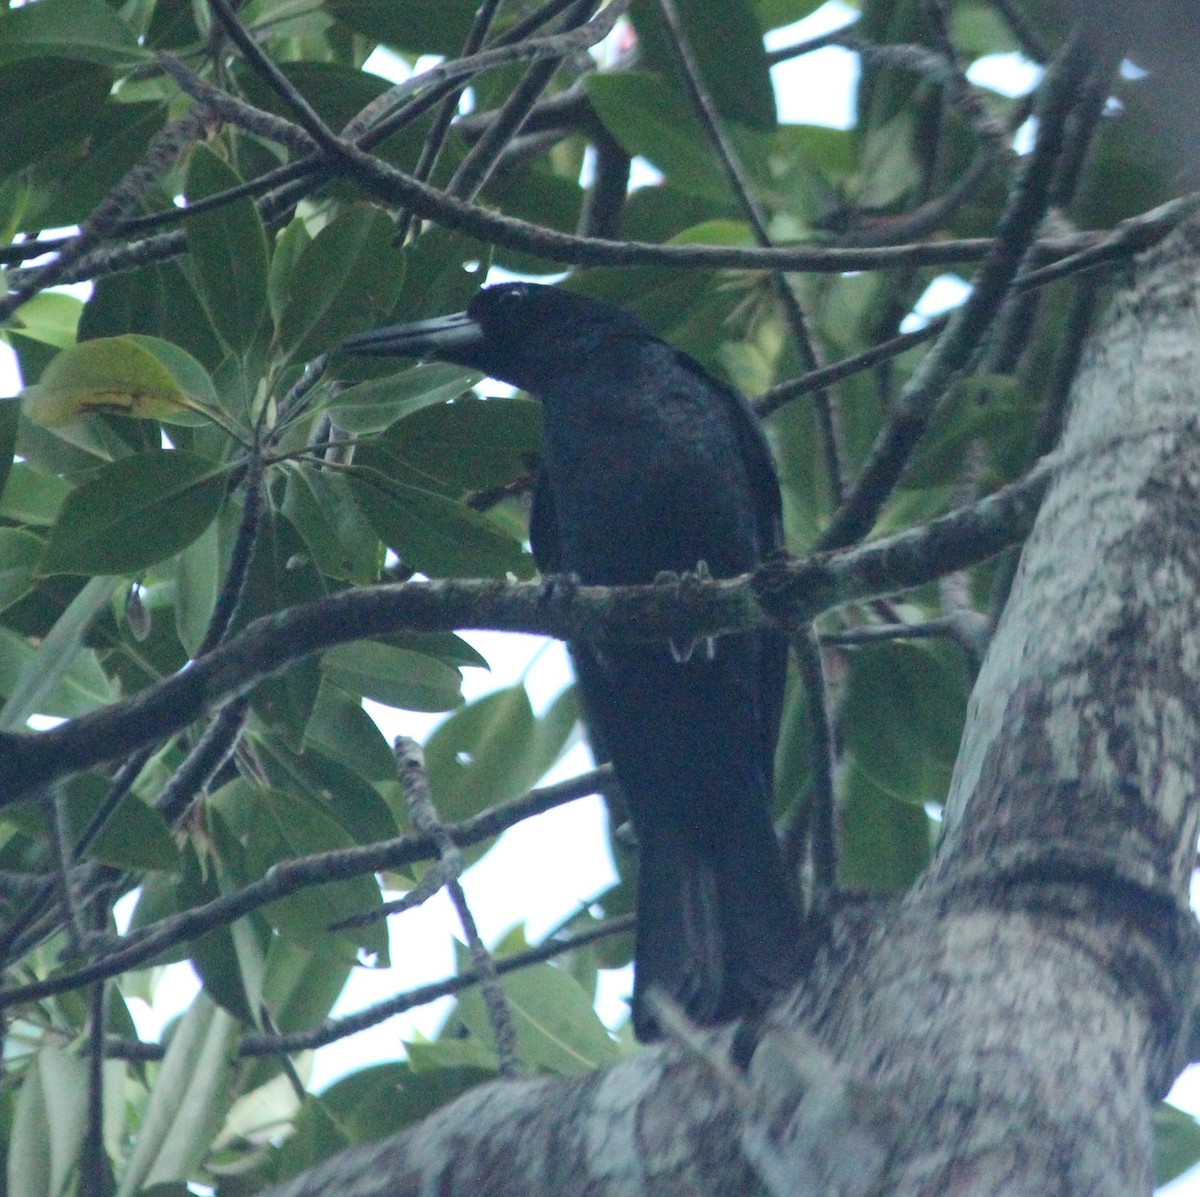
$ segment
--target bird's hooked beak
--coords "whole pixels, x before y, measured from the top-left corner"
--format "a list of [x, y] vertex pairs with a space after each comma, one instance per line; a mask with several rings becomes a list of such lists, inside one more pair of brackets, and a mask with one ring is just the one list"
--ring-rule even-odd
[[340, 351], [369, 356], [399, 356], [417, 358], [436, 356], [454, 362], [464, 355], [466, 364], [470, 364], [473, 355], [484, 342], [484, 334], [481, 325], [465, 312], [407, 324], [391, 326], [368, 331], [346, 339], [337, 347]]

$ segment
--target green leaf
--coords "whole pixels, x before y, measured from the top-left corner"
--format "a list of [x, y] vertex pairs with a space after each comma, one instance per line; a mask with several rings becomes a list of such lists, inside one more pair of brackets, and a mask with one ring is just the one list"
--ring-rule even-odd
[[307, 361], [351, 334], [379, 324], [395, 304], [404, 276], [404, 256], [393, 244], [396, 228], [382, 210], [367, 204], [357, 204], [326, 226], [302, 252], [293, 269], [291, 291], [277, 330], [278, 341], [288, 360]]
[[[262, 737], [256, 744], [266, 780], [275, 791], [298, 796], [309, 801], [336, 821], [355, 844], [374, 843], [394, 837], [398, 830], [396, 817], [376, 786], [366, 775], [368, 767], [362, 762], [347, 764], [306, 744], [302, 752], [297, 753], [274, 737]], [[394, 785], [394, 765], [387, 779]], [[327, 684], [323, 684], [322, 691], [332, 688]]]
[[[181, 883], [180, 876], [162, 872], [147, 875], [142, 881], [129, 926], [130, 932], [138, 931], [177, 914], [195, 904], [187, 900], [196, 894], [189, 894]], [[128, 997], [140, 996], [150, 1002], [151, 996], [148, 973], [126, 974], [121, 991]], [[186, 942], [172, 945], [154, 957], [147, 967], [174, 963], [191, 957], [193, 945]], [[195, 861], [195, 853], [188, 847], [181, 855]], [[215, 896], [215, 891], [209, 897]]]
[[[179, 867], [179, 850], [170, 829], [159, 812], [130, 791], [119, 803], [85, 854], [88, 858], [121, 868], [151, 871], [173, 871]], [[73, 779], [67, 786], [67, 815], [73, 834], [77, 836], [108, 795], [110, 786], [92, 774]]]
[[[242, 1024], [261, 1027], [262, 988], [267, 950], [271, 937], [270, 926], [261, 911], [255, 911], [229, 925], [222, 926], [192, 943], [192, 962], [202, 982], [205, 993]], [[190, 909], [239, 890], [256, 876], [244, 844], [226, 820], [223, 798], [239, 788], [236, 782], [223, 788], [206, 811], [206, 838], [200, 846], [191, 845], [181, 855], [182, 871], [178, 889], [180, 904]]]
[[[297, 38], [296, 45], [313, 46], [318, 36], [325, 38], [332, 24], [327, 14], [320, 10], [316, 10], [305, 0], [250, 0], [247, 4], [239, 10], [239, 17], [251, 33], [261, 30], [265, 36], [280, 38]], [[340, 52], [345, 55], [348, 51], [344, 46]]]
[[132, 1197], [152, 1185], [188, 1180], [208, 1149], [225, 1116], [234, 1063], [238, 1023], [202, 992], [194, 1001], [176, 1029], [158, 1072], [131, 1155], [124, 1170], [117, 1197]]
[[189, 0], [156, 0], [145, 36], [146, 44], [156, 49], [170, 49], [178, 51], [182, 48], [190, 49], [202, 40], [202, 35], [196, 23], [196, 14]]
[[408, 265], [398, 302], [387, 322], [396, 323], [438, 316], [465, 309], [485, 277], [492, 262], [492, 247], [485, 243], [435, 226], [423, 232], [405, 251]]
[[904, 478], [905, 488], [947, 486], [960, 480], [964, 460], [971, 445], [978, 440], [988, 448], [988, 458], [994, 460], [997, 450], [1021, 440], [1028, 444], [1028, 434], [1034, 422], [1030, 397], [1014, 376], [989, 374], [974, 376], [961, 382], [941, 408], [930, 435], [922, 439]]
[[141, 419], [155, 419], [191, 425], [207, 423], [207, 412], [218, 406], [212, 382], [198, 362], [176, 346], [152, 337], [130, 335], [86, 341], [58, 354], [44, 370], [38, 383], [21, 391], [25, 417], [51, 429], [74, 423], [95, 412], [115, 412]]
[[[236, 615], [230, 630], [231, 634], [241, 631], [255, 618], [323, 597], [327, 590], [307, 551], [306, 545], [293, 525], [280, 511], [268, 510], [260, 526], [250, 567]], [[320, 667], [315, 655], [290, 664], [283, 673], [261, 680], [252, 691], [252, 705], [257, 716], [295, 748], [299, 748], [320, 685]]]
[[[749, 0], [679, 0], [675, 7], [705, 87], [723, 120], [766, 132], [775, 128], [776, 106], [760, 24]], [[650, 0], [634, 0], [630, 13], [638, 32], [640, 57], [647, 66], [666, 75], [675, 71], [675, 51], [657, 5]]]
[[288, 468], [288, 478], [281, 510], [299, 532], [310, 550], [316, 567], [324, 576], [364, 586], [377, 580], [383, 561], [382, 545], [354, 500], [347, 479], [342, 475], [301, 461]]
[[[110, 814], [103, 828], [86, 851], [87, 858], [122, 868], [151, 871], [173, 871], [179, 866], [179, 852], [173, 837], [162, 816], [134, 793], [128, 793]], [[88, 774], [69, 779], [64, 788], [66, 825], [70, 839], [75, 843], [110, 793], [110, 784], [99, 776]], [[36, 800], [9, 808], [8, 816], [17, 825], [36, 835], [49, 839], [54, 835], [53, 821], [55, 817], [44, 802]]]
[[841, 710], [847, 751], [854, 755], [857, 768], [879, 789], [899, 800], [917, 805], [944, 801], [961, 737], [969, 688], [960, 652], [944, 644], [893, 642], [861, 648], [850, 655], [850, 668]]
[[801, 20], [822, 6], [825, 0], [754, 0], [753, 7], [761, 27], [764, 31], [785, 26]]
[[328, 650], [322, 657], [321, 667], [327, 678], [345, 691], [365, 696], [390, 706], [416, 711], [443, 711], [461, 704], [461, 677], [458, 671], [431, 657], [371, 641], [358, 641]]
[[275, 238], [270, 260], [267, 288], [269, 306], [272, 319], [278, 326], [290, 296], [296, 264], [312, 241], [302, 218], [295, 217]]
[[992, 54], [1009, 53], [1020, 49], [1009, 25], [1002, 15], [987, 4], [968, 3], [956, 5], [951, 13], [951, 31], [954, 44], [961, 54], [974, 58]]
[[135, 34], [110, 6], [99, 0], [38, 0], [38, 2], [0, 12], [0, 63], [8, 63], [23, 58], [65, 58], [120, 68], [127, 68], [146, 61], [150, 54], [139, 46]]
[[[253, 342], [267, 312], [267, 279], [268, 263], [266, 234], [253, 200], [247, 197], [211, 211], [189, 217], [185, 223], [187, 243], [210, 321], [222, 340], [237, 353], [243, 355]], [[201, 144], [192, 149], [185, 190], [190, 203], [238, 186], [242, 181], [236, 172], [207, 146]]]
[[[515, 1025], [519, 1058], [526, 1066], [562, 1075], [574, 1075], [612, 1062], [619, 1054], [619, 1048], [597, 1016], [589, 996], [568, 973], [544, 962], [499, 978]], [[456, 1012], [475, 1038], [489, 1047], [494, 1046], [494, 1035], [480, 988], [476, 986], [460, 995]], [[460, 959], [465, 966], [465, 949], [459, 949]]]
[[925, 869], [932, 854], [933, 830], [932, 822], [920, 806], [898, 801], [877, 786], [851, 759], [843, 775], [843, 794], [839, 810], [840, 842], [839, 879], [846, 888], [888, 893], [899, 892], [913, 883]]
[[412, 1073], [420, 1076], [422, 1085], [426, 1076], [444, 1073], [451, 1069], [472, 1069], [489, 1074], [497, 1071], [498, 1063], [495, 1050], [473, 1038], [447, 1037], [444, 1027], [440, 1038], [432, 1042], [417, 1040], [405, 1045]]
[[326, 10], [340, 22], [373, 40], [386, 43], [398, 49], [419, 53], [439, 53], [449, 55], [459, 53], [471, 27], [473, 5], [461, 3], [449, 3], [445, 0], [411, 0], [400, 6], [388, 0], [327, 0]]
[[[251, 1180], [257, 1190], [259, 1176], [268, 1184], [293, 1176], [312, 1167], [349, 1146], [352, 1141], [340, 1122], [331, 1117], [326, 1108], [327, 1093], [305, 1101], [294, 1121], [292, 1132], [278, 1148], [272, 1148]], [[352, 1074], [351, 1079], [362, 1074]]]
[[59, 292], [43, 291], [26, 301], [18, 310], [18, 317], [23, 332], [27, 335], [59, 349], [67, 349], [75, 343], [84, 305], [76, 296]]
[[433, 405], [456, 399], [482, 378], [480, 372], [445, 363], [430, 363], [416, 366], [400, 373], [364, 382], [341, 391], [328, 404], [329, 415], [339, 428], [359, 435], [381, 431], [398, 420]]
[[533, 576], [532, 560], [517, 540], [503, 532], [496, 524], [461, 503], [413, 483], [414, 471], [395, 457], [371, 445], [360, 445], [349, 475], [354, 496], [381, 540], [398, 554], [403, 562], [433, 577], [455, 576], [504, 575], [510, 572], [519, 577]]
[[71, 483], [50, 474], [40, 474], [24, 462], [13, 462], [12, 469], [0, 498], [0, 516], [37, 528], [45, 528], [54, 522], [71, 492]]
[[1156, 1187], [1164, 1185], [1200, 1161], [1200, 1125], [1194, 1117], [1163, 1101], [1156, 1108], [1154, 1114], [1154, 1136]]
[[[219, 399], [213, 381], [202, 365], [184, 349], [170, 341], [149, 335], [130, 333], [125, 337], [136, 346], [151, 354], [162, 364], [183, 394], [187, 396], [186, 411], [182, 415], [162, 417], [169, 423], [206, 427], [208, 422], [206, 413], [219, 407]], [[200, 411], [192, 411], [192, 405], [196, 405]], [[195, 418], [202, 415], [206, 418]]]
[[728, 195], [728, 183], [714, 160], [703, 133], [691, 111], [678, 93], [662, 76], [641, 71], [623, 71], [618, 73], [593, 72], [585, 77], [584, 84], [589, 100], [607, 129], [629, 154], [647, 158], [676, 186], [722, 200]]
[[220, 556], [217, 523], [212, 523], [190, 544], [183, 549], [176, 560], [176, 597], [175, 614], [176, 630], [180, 641], [190, 655], [196, 655], [203, 642], [214, 610], [220, 582]]
[[[222, 810], [235, 798], [241, 798], [243, 809], [229, 818], [244, 827], [247, 867], [253, 875], [260, 875], [278, 863], [317, 853], [355, 847], [354, 840], [328, 811], [294, 793], [284, 794], [275, 791], [229, 786], [214, 800]], [[321, 949], [349, 964], [354, 964], [361, 950], [386, 959], [388, 947], [386, 922], [380, 921], [333, 932], [329, 926], [345, 918], [378, 908], [381, 900], [378, 884], [368, 875], [299, 891], [263, 909], [266, 917], [281, 933], [307, 949]]]
[[[0, 130], [0, 175], [6, 175], [59, 152], [63, 147], [65, 129], [82, 135], [89, 132], [112, 87], [112, 72], [104, 67], [70, 60], [39, 57], [7, 63], [0, 73], [0, 108], [7, 116]], [[6, 10], [0, 16], [1, 32], [10, 13], [21, 10]], [[21, 310], [21, 320], [26, 321], [25, 304]]]
[[577, 722], [578, 712], [573, 689], [563, 693], [541, 720], [534, 716], [524, 685], [519, 684], [487, 695], [458, 711], [432, 734], [426, 746], [426, 762], [433, 791], [442, 817], [458, 821], [494, 804], [519, 796], [536, 784], [560, 756]]
[[[347, 63], [335, 62], [294, 60], [277, 63], [283, 75], [313, 107], [331, 129], [340, 130], [365, 107], [392, 87], [391, 81]], [[239, 62], [232, 71], [241, 96], [255, 106], [289, 119], [294, 115], [289, 105], [258, 72]]]
[[205, 313], [193, 278], [175, 261], [145, 267], [139, 270], [98, 279], [80, 324], [80, 340], [137, 333], [159, 337], [181, 347], [209, 369], [216, 369], [228, 354], [217, 339]]
[[85, 221], [104, 198], [146, 154], [149, 140], [164, 126], [168, 109], [162, 102], [128, 103], [110, 97], [77, 132], [77, 136], [63, 141], [58, 152], [34, 164], [32, 175], [37, 185], [38, 202], [37, 217], [43, 227], [67, 226]]
[[393, 425], [379, 442], [396, 458], [452, 487], [458, 493], [493, 487], [527, 476], [539, 452], [542, 421], [541, 403], [517, 398], [485, 399], [467, 395], [453, 403], [426, 408]]
[[327, 681], [321, 686], [313, 712], [305, 731], [305, 749], [313, 748], [364, 777], [376, 781], [392, 780], [395, 776], [395, 762], [391, 748], [379, 728], [362, 707], [361, 702]]
[[[320, 1095], [320, 1108], [323, 1116], [337, 1126], [345, 1137], [339, 1145], [377, 1139], [418, 1121], [474, 1086], [496, 1077], [495, 1062], [460, 1062], [448, 1051], [441, 1054], [454, 1062], [419, 1069], [411, 1063], [391, 1062], [370, 1067], [341, 1079]], [[440, 1049], [442, 1045], [418, 1043], [409, 1046], [420, 1054]], [[295, 1138], [305, 1131], [305, 1114], [302, 1114]], [[284, 1151], [291, 1148], [290, 1140]]]
[[34, 588], [34, 568], [43, 548], [41, 539], [27, 532], [10, 528], [0, 528], [0, 611], [18, 601]]
[[77, 1161], [87, 1129], [87, 1065], [80, 1059], [53, 1044], [40, 1049], [27, 1069], [18, 1099], [8, 1151], [8, 1174], [7, 1193], [15, 1197], [59, 1197]]
[[304, 1031], [319, 1024], [327, 1016], [340, 995], [352, 968], [352, 963], [324, 950], [322, 945], [309, 949], [287, 937], [274, 935], [269, 948], [263, 987], [264, 998], [272, 1012], [275, 1024], [282, 1033]]
[[215, 518], [225, 494], [228, 468], [183, 451], [154, 450], [128, 457], [101, 470], [68, 497], [52, 530], [38, 571], [44, 575], [59, 573], [110, 574], [133, 573], [177, 552], [196, 539]]
[[900, 203], [921, 186], [921, 171], [914, 152], [914, 113], [905, 108], [883, 124], [869, 127], [863, 146], [861, 168], [861, 183], [855, 198], [861, 206], [869, 208], [888, 208]]
[[8, 696], [0, 715], [0, 731], [23, 731], [30, 716], [39, 713], [69, 717], [82, 714], [116, 697], [92, 650], [83, 649], [83, 639], [95, 616], [109, 605], [115, 584], [111, 577], [97, 577], [87, 581], [35, 650], [25, 639], [7, 628], [0, 628], [0, 642], [6, 642], [0, 656], [0, 692]]

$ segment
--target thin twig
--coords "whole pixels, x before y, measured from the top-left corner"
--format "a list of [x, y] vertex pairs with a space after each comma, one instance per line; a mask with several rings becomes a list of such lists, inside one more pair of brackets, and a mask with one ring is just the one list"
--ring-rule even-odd
[[[425, 183], [431, 179], [466, 87], [454, 85], [441, 102], [432, 126], [427, 134], [413, 172], [414, 177]], [[501, 0], [484, 0], [476, 12], [460, 57], [469, 57], [481, 48], [499, 7]], [[402, 243], [406, 240], [411, 224], [411, 214], [406, 210], [401, 212], [397, 220], [397, 242]]]
[[800, 670], [800, 676], [807, 700], [807, 717], [809, 736], [809, 757], [813, 774], [806, 818], [809, 862], [812, 870], [812, 890], [809, 907], [824, 910], [837, 890], [837, 854], [833, 745], [822, 655], [813, 627], [809, 626], [792, 637], [792, 648]]
[[70, 827], [67, 797], [62, 787], [55, 787], [52, 800], [53, 832], [57, 881], [61, 905], [65, 913], [64, 922], [72, 950], [78, 952], [85, 936], [81, 913], [76, 904], [72, 891], [71, 880], [74, 858]]
[[[1055, 165], [1049, 203], [1056, 211], [1067, 208], [1076, 194], [1086, 157], [1105, 107], [1118, 56], [1094, 64], [1076, 101], [1063, 138], [1064, 150]], [[1034, 341], [1032, 333], [1041, 304], [1040, 293], [1015, 291], [1002, 308], [979, 356], [981, 372], [1007, 374], [1015, 372], [1022, 357], [1027, 356]]]
[[113, 226], [125, 213], [138, 204], [145, 193], [197, 135], [208, 115], [201, 107], [197, 107], [152, 137], [141, 161], [125, 174], [94, 208], [73, 239], [59, 249], [56, 257], [45, 265], [9, 275], [9, 293], [0, 300], [0, 321], [5, 320], [32, 296], [58, 283], [67, 281], [71, 266], [84, 259], [88, 251], [105, 237]]
[[[436, 847], [428, 835], [408, 835], [375, 844], [317, 854], [276, 864], [266, 876], [236, 892], [162, 920], [138, 932], [124, 936], [106, 956], [71, 973], [0, 992], [0, 1007], [31, 998], [69, 991], [95, 980], [114, 976], [152, 958], [167, 947], [196, 938], [300, 890], [313, 886], [398, 869], [436, 856]], [[611, 774], [604, 767], [562, 784], [532, 790], [522, 798], [501, 805], [447, 829], [456, 843], [467, 846], [489, 839], [523, 819], [596, 792]]]
[[1054, 168], [1062, 151], [1062, 138], [1075, 101], [1078, 87], [1091, 68], [1091, 59], [1081, 38], [1073, 37], [1047, 75], [1039, 98], [1037, 139], [998, 226], [996, 244], [976, 275], [971, 296], [953, 315], [944, 334], [916, 370], [874, 446], [868, 462], [847, 499], [818, 540], [818, 548], [827, 549], [848, 545], [866, 533], [889, 497], [943, 395], [967, 365], [1005, 299], [1048, 204]]
[[629, 0], [612, 0], [589, 21], [573, 29], [541, 37], [514, 41], [504, 38], [496, 46], [451, 62], [441, 63], [397, 85], [365, 107], [343, 130], [342, 138], [358, 143], [361, 135], [371, 130], [388, 135], [394, 130], [388, 123], [401, 105], [415, 93], [469, 79], [482, 73], [518, 62], [530, 62], [546, 59], [560, 59], [577, 51], [585, 51], [605, 38], [628, 7]]
[[899, 335], [852, 356], [773, 387], [761, 395], [754, 405], [761, 417], [769, 415], [788, 402], [813, 392], [822, 386], [828, 386], [878, 365], [936, 337], [949, 324], [949, 314], [931, 319], [923, 328]]
[[823, 646], [847, 646], [899, 640], [942, 638], [951, 639], [956, 638], [955, 624], [957, 618], [950, 616], [940, 616], [916, 624], [896, 623], [857, 626], [837, 631], [819, 634], [818, 639]]
[[[101, 1197], [108, 1192], [105, 1180], [108, 1170], [103, 1136], [104, 1114], [104, 1070], [106, 1029], [109, 987], [105, 981], [98, 981], [92, 987], [89, 995], [87, 1129], [81, 1155], [80, 1181], [82, 1197]], [[102, 925], [108, 914], [106, 905], [97, 903], [94, 908], [97, 922]]]
[[[337, 1020], [330, 1019], [311, 1031], [278, 1036], [248, 1035], [241, 1042], [239, 1055], [249, 1057], [314, 1049], [357, 1033], [405, 1011], [462, 991], [482, 981], [479, 973], [472, 969], [438, 982], [397, 995], [357, 1013]], [[495, 960], [496, 973], [502, 975], [551, 959], [596, 941], [633, 930], [634, 915], [623, 915], [595, 928], [561, 939], [554, 939], [512, 956]]]
[[153, 804], [170, 826], [177, 825], [183, 817], [196, 795], [207, 785], [233, 753], [249, 709], [249, 698], [242, 697], [234, 700], [224, 706], [182, 763], [175, 771]]
[[492, 1027], [501, 1074], [512, 1078], [520, 1074], [515, 1023], [506, 997], [498, 979], [495, 962], [482, 940], [459, 879], [463, 868], [461, 852], [438, 815], [432, 799], [422, 748], [418, 742], [408, 737], [398, 736], [394, 745], [397, 773], [411, 822], [417, 831], [430, 837], [436, 846], [440, 862], [446, 874], [446, 886], [462, 927], [475, 972], [479, 977], [484, 1004]]
[[[40, 879], [35, 891], [30, 894], [24, 908], [10, 920], [0, 933], [0, 958], [23, 954], [29, 942], [27, 931], [39, 920], [43, 921], [41, 927], [34, 930], [38, 939], [50, 931], [45, 925], [46, 916], [53, 909], [62, 909], [51, 904], [61, 883], [57, 875]], [[156, 746], [151, 745], [140, 749], [121, 765], [113, 777], [108, 794], [92, 816], [72, 848], [71, 855], [72, 863], [82, 857], [113, 813], [130, 791], [144, 767], [154, 753]]]
[[292, 110], [303, 128], [325, 152], [334, 157], [340, 153], [340, 141], [315, 110], [250, 35], [226, 0], [208, 0], [209, 7], [232, 42], [240, 49], [248, 64]]
[[[659, 6], [695, 112], [759, 245], [764, 248], [773, 248], [766, 212], [753, 194], [753, 188], [734, 145], [726, 133], [715, 105], [705, 86], [700, 68], [672, 0], [659, 0]], [[835, 506], [844, 499], [841, 437], [837, 410], [829, 393], [823, 387], [814, 391], [814, 403], [827, 478]], [[802, 366], [810, 375], [822, 366], [810, 329], [808, 318], [785, 274], [777, 271], [772, 277], [774, 289], [783, 309]]]
[[767, 51], [766, 57], [769, 65], [773, 66], [829, 47], [840, 47], [843, 40], [858, 22], [860, 18], [856, 13], [847, 24], [822, 34], [814, 36], [792, 45]]
[[225, 640], [233, 624], [243, 597], [257, 543], [261, 532], [264, 509], [263, 497], [264, 475], [261, 460], [255, 454], [249, 462], [245, 481], [242, 516], [230, 555], [230, 561], [202, 642], [196, 653], [197, 659], [206, 656]]
[[[550, 58], [530, 64], [523, 77], [511, 91], [485, 131], [458, 166], [446, 187], [446, 194], [467, 200], [473, 200], [487, 183], [507, 147], [520, 130], [534, 105], [562, 64], [562, 58]], [[563, 22], [568, 29], [583, 22], [596, 0], [575, 0], [568, 9]]]
[[471, 628], [544, 634], [567, 640], [673, 638], [681, 641], [759, 626], [765, 609], [786, 627], [797, 627], [833, 606], [894, 593], [934, 580], [945, 572], [979, 562], [1023, 538], [1031, 525], [1050, 465], [1043, 460], [1024, 479], [971, 506], [895, 536], [840, 554], [819, 554], [784, 565], [768, 562], [752, 575], [703, 583], [681, 604], [677, 587], [661, 584], [612, 587], [557, 587], [549, 592], [543, 584], [490, 581], [442, 581], [366, 586], [344, 591], [256, 619], [239, 634], [181, 672], [125, 700], [40, 733], [0, 733], [0, 805], [17, 801], [48, 783], [128, 753], [175, 732], [294, 661], [335, 645], [399, 630], [438, 631]]
[[[306, 1031], [278, 1034], [250, 1034], [243, 1037], [238, 1048], [238, 1058], [251, 1058], [313, 1050], [362, 1032], [406, 1011], [461, 992], [480, 982], [480, 976], [473, 970], [466, 970], [451, 977], [399, 994], [340, 1019], [326, 1019], [318, 1026]], [[503, 975], [549, 960], [597, 941], [631, 931], [634, 925], [634, 916], [630, 914], [617, 917], [601, 925], [568, 937], [551, 939], [519, 953], [496, 959], [496, 973]], [[106, 1044], [106, 1055], [114, 1058], [151, 1061], [161, 1059], [165, 1050], [160, 1044], [110, 1037]]]

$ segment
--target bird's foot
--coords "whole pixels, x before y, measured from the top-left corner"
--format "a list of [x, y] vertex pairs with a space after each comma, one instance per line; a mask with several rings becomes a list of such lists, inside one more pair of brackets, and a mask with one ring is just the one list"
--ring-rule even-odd
[[[685, 597], [699, 585], [713, 579], [706, 561], [700, 560], [693, 571], [681, 573], [667, 570], [658, 572], [655, 577], [656, 584], [674, 584], [681, 597]], [[680, 664], [690, 662], [699, 644], [703, 646], [704, 659], [711, 661], [715, 658], [716, 642], [714, 637], [709, 636], [685, 641], [670, 639], [669, 644], [673, 660]]]
[[572, 572], [543, 574], [538, 601], [538, 607], [545, 608], [561, 602], [569, 602], [573, 597], [582, 583], [579, 574]]

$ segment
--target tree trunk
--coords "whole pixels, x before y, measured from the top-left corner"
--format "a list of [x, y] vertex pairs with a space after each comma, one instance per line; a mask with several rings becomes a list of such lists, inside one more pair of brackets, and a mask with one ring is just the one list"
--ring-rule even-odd
[[730, 1063], [730, 1033], [702, 1037], [703, 1050], [670, 1043], [581, 1079], [499, 1082], [474, 1091], [404, 1135], [347, 1152], [275, 1193], [502, 1195], [755, 1193], [1129, 1196], [1152, 1191], [1152, 1109], [1186, 1061], [1197, 943], [1187, 899], [1197, 840], [1197, 756], [1200, 749], [1200, 417], [1200, 221], [1192, 221], [1137, 263], [1136, 280], [1092, 338], [1076, 382], [1059, 464], [973, 695], [936, 858], [923, 882], [897, 904], [845, 904], [833, 919], [827, 946], [803, 986], [761, 1040], [745, 1073]]

